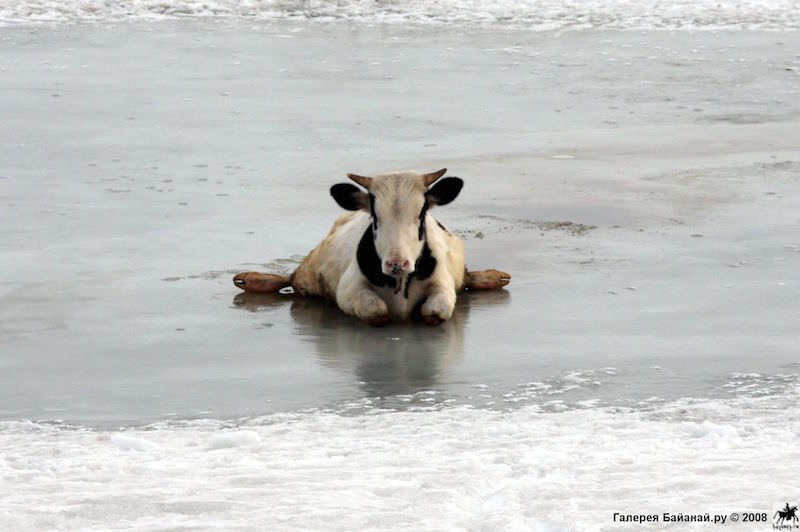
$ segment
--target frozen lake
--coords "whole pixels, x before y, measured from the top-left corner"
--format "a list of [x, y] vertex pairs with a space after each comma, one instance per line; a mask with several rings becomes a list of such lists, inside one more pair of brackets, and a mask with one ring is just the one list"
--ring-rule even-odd
[[[793, 31], [696, 31], [595, 30], [556, 32], [224, 20], [140, 22], [107, 25], [15, 26], [0, 29], [0, 450], [1, 529], [207, 528], [470, 529], [600, 529], [611, 527], [613, 511], [765, 511], [793, 496], [788, 462], [796, 461], [798, 374], [800, 365], [800, 33]], [[454, 319], [438, 328], [407, 325], [369, 328], [322, 302], [241, 294], [229, 280], [238, 270], [288, 271], [322, 238], [339, 212], [327, 189], [350, 172], [367, 174], [400, 169], [434, 170], [444, 166], [467, 183], [460, 197], [436, 216], [465, 237], [470, 269], [497, 267], [514, 275], [508, 291], [461, 296]]]

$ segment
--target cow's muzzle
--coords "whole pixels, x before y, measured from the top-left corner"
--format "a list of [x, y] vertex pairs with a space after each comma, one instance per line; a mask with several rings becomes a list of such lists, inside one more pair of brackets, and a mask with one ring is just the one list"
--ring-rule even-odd
[[401, 276], [409, 273], [413, 270], [411, 260], [403, 259], [405, 260], [388, 260], [384, 261], [383, 270], [386, 275]]

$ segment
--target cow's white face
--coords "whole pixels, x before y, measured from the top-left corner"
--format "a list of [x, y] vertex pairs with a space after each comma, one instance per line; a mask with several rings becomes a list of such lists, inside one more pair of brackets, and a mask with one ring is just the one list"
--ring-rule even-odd
[[[429, 188], [431, 184], [444, 174], [446, 169], [430, 174], [407, 172], [387, 174], [369, 178], [351, 174], [347, 175], [365, 188], [365, 192], [350, 184], [338, 184], [331, 187], [331, 194], [342, 207], [351, 210], [363, 209], [370, 212], [372, 224], [370, 228], [375, 252], [380, 262], [382, 274], [394, 277], [401, 277], [414, 272], [417, 259], [421, 256], [426, 243], [425, 224], [427, 210], [436, 205], [443, 205], [452, 201], [459, 193], [463, 184], [462, 180], [454, 177], [446, 178]], [[361, 246], [370, 245], [363, 238]]]
[[382, 272], [386, 275], [395, 276], [402, 276], [413, 272], [417, 258], [421, 255], [424, 242], [424, 234], [420, 234], [420, 227], [423, 227], [427, 201], [425, 195], [426, 189], [420, 175], [408, 174], [398, 174], [374, 179], [369, 191], [369, 200], [371, 205], [372, 227], [376, 252], [381, 259]]

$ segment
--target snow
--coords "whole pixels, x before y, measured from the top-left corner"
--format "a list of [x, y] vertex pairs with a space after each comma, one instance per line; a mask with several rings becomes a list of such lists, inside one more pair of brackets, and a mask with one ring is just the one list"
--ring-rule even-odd
[[646, 1], [604, 0], [580, 1], [572, 0], [410, 0], [403, 2], [375, 2], [371, 0], [345, 0], [334, 2], [298, 0], [268, 0], [243, 2], [239, 0], [188, 0], [113, 2], [98, 0], [25, 0], [0, 6], [0, 23], [104, 22], [131, 19], [153, 20], [192, 17], [221, 19], [233, 18], [264, 20], [286, 19], [327, 21], [338, 20], [367, 23], [378, 22], [473, 26], [496, 26], [542, 30], [586, 28], [642, 29], [659, 28], [677, 29], [698, 28], [800, 28], [800, 7], [790, 0], [752, 0], [745, 2], [730, 0], [673, 0], [655, 3]]
[[793, 495], [794, 469], [782, 466], [796, 461], [800, 419], [784, 414], [799, 399], [796, 381], [783, 394], [711, 400], [685, 399], [655, 406], [621, 409], [587, 407], [547, 413], [534, 405], [503, 411], [458, 406], [423, 412], [375, 411], [356, 416], [323, 411], [276, 415], [237, 421], [196, 420], [156, 424], [119, 431], [97, 431], [52, 424], [7, 422], [0, 425], [0, 530], [65, 529], [166, 529], [179, 527], [356, 530], [436, 529], [441, 530], [595, 530], [612, 528], [612, 512], [689, 513], [747, 511], [771, 512], [772, 506]]
[[110, 438], [110, 442], [123, 450], [149, 451], [156, 447], [155, 445], [145, 439], [136, 437], [129, 436], [125, 434], [115, 434]]
[[225, 432], [217, 434], [213, 434], [209, 439], [208, 448], [211, 450], [224, 449], [257, 444], [261, 441], [260, 436], [255, 431], [234, 431], [230, 432]]

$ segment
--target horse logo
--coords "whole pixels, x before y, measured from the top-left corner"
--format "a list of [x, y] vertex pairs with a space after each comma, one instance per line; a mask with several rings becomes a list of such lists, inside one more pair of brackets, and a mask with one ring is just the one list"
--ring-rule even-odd
[[800, 520], [796, 514], [798, 509], [797, 505], [791, 507], [787, 501], [785, 508], [776, 511], [773, 517], [773, 524], [779, 527], [783, 525], [792, 525], [797, 524], [799, 520]]

